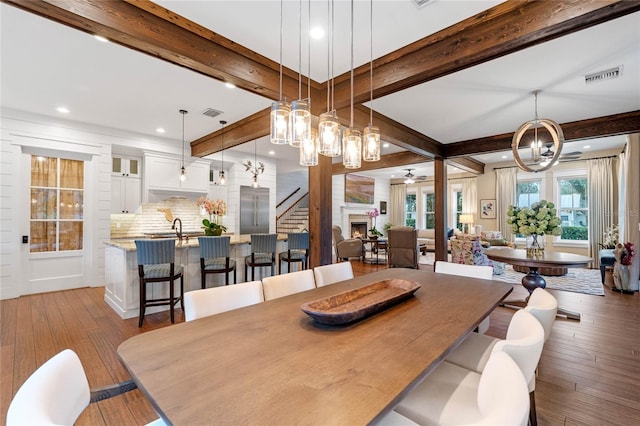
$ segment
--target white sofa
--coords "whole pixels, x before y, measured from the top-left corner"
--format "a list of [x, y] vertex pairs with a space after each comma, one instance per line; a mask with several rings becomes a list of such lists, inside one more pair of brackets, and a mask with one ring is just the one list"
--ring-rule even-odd
[[[426, 244], [426, 251], [435, 251], [435, 229], [420, 229], [418, 231], [417, 238], [418, 244]], [[449, 242], [447, 240], [447, 249], [450, 250]]]

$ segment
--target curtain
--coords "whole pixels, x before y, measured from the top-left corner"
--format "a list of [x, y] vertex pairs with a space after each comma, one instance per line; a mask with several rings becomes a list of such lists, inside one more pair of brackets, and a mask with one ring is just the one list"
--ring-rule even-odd
[[588, 194], [589, 220], [589, 248], [588, 255], [595, 260], [594, 264], [596, 268], [600, 267], [599, 251], [604, 234], [606, 228], [612, 225], [614, 220], [613, 207], [613, 163], [612, 158], [601, 158], [587, 161]]
[[462, 214], [469, 214], [473, 215], [475, 221], [477, 222], [479, 218], [477, 214], [477, 208], [478, 204], [477, 197], [477, 178], [473, 177], [474, 178], [466, 178], [458, 180], [462, 186]]
[[390, 196], [390, 223], [393, 225], [405, 225], [406, 194], [406, 185], [402, 184], [397, 184], [395, 185], [391, 185]]
[[516, 191], [517, 170], [515, 167], [496, 169], [496, 212], [497, 228], [502, 232], [503, 238], [507, 241], [512, 241], [515, 236], [506, 222], [507, 218], [507, 211], [509, 206], [517, 204], [515, 199]]
[[619, 198], [620, 204], [619, 216], [620, 234], [620, 242], [632, 242], [635, 246], [636, 250], [636, 254], [630, 268], [630, 290], [640, 290], [640, 255], [638, 251], [640, 248], [640, 231], [638, 228], [640, 221], [638, 215], [640, 211], [640, 199], [638, 193], [640, 186], [640, 134], [633, 134], [628, 136], [625, 151], [620, 157], [620, 194]]

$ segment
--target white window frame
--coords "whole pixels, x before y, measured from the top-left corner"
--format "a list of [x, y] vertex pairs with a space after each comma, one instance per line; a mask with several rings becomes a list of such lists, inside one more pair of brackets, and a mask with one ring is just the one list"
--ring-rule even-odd
[[419, 229], [427, 229], [427, 224], [426, 217], [427, 213], [428, 213], [433, 213], [435, 217], [435, 210], [432, 212], [427, 212], [427, 194], [433, 194], [435, 198], [434, 186], [421, 187], [421, 202], [422, 210], [420, 214], [421, 223]]
[[[545, 174], [541, 174], [528, 172], [518, 172], [516, 178], [516, 189], [518, 183], [524, 182], [539, 181], [540, 183], [540, 191], [539, 195], [541, 200], [546, 200], [546, 178]], [[526, 237], [517, 237], [514, 233], [514, 241], [517, 243], [524, 244], [526, 240]], [[518, 200], [516, 198], [516, 205]], [[517, 191], [516, 196], [517, 198]]]
[[[587, 187], [589, 183], [588, 180], [587, 169], [571, 169], [573, 170], [553, 171], [553, 198], [559, 213], [560, 207], [560, 191], [559, 180], [569, 178], [583, 178], [587, 179]], [[573, 247], [586, 248], [589, 246], [590, 236], [588, 232], [588, 240], [565, 240], [560, 236], [554, 237], [553, 246], [564, 247]], [[590, 221], [591, 212], [587, 209]]]

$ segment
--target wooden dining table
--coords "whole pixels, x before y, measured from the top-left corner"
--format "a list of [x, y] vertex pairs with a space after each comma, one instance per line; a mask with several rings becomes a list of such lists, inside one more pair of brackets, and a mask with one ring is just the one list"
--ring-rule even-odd
[[[396, 268], [379, 271], [330, 285], [138, 335], [119, 345], [118, 355], [136, 383], [164, 420], [176, 425], [204, 424], [231, 425], [286, 425], [290, 424], [361, 425], [371, 423], [391, 410], [404, 395], [420, 383], [512, 290], [512, 286], [501, 282], [439, 274], [430, 271]], [[356, 322], [344, 325], [322, 325], [300, 310], [302, 304], [388, 279], [402, 279], [417, 282], [422, 286], [408, 299]]]

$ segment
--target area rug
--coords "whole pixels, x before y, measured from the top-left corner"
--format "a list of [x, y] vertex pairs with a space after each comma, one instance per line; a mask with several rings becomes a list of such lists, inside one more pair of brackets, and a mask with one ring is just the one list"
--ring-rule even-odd
[[[601, 280], [600, 270], [595, 269], [573, 268], [569, 268], [567, 274], [563, 276], [545, 276], [547, 288], [557, 290], [567, 291], [593, 295], [605, 296], [604, 289]], [[494, 279], [510, 283], [517, 284], [521, 283], [522, 278], [525, 274], [513, 270], [512, 265], [507, 265], [503, 275], [494, 275]], [[427, 255], [420, 256], [419, 262], [422, 269], [427, 265], [433, 265], [434, 261], [434, 253], [427, 253]]]

